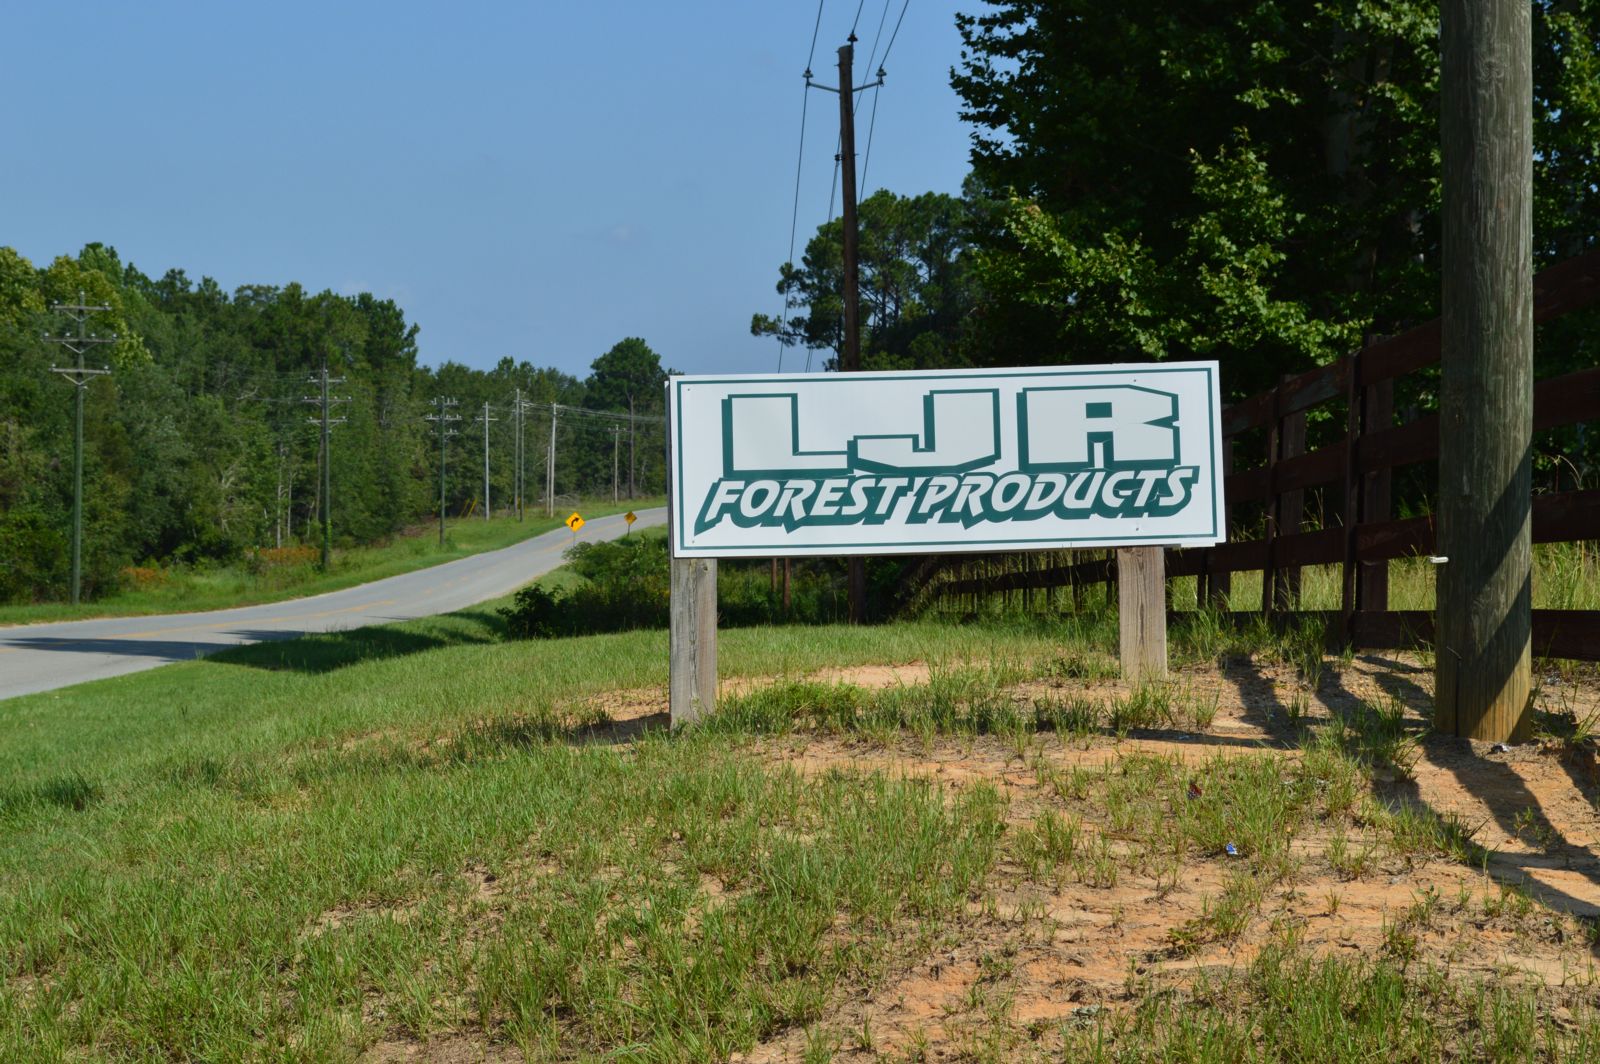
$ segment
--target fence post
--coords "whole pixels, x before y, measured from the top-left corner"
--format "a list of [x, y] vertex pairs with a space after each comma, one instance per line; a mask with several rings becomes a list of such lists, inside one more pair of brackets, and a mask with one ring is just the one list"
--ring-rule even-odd
[[[1212, 570], [1213, 548], [1205, 548], [1208, 600], [1211, 607], [1224, 611], [1231, 610], [1231, 572], [1225, 569]], [[1234, 460], [1234, 440], [1229, 437], [1224, 439], [1221, 460], [1221, 468], [1218, 474], [1224, 478], [1223, 529], [1232, 534], [1231, 507], [1226, 487], [1227, 477], [1233, 472]]]
[[[1306, 443], [1306, 415], [1304, 411], [1297, 411], [1286, 415], [1279, 421], [1278, 452], [1275, 464], [1304, 454]], [[1304, 488], [1295, 488], [1276, 497], [1277, 517], [1275, 524], [1279, 535], [1292, 535], [1301, 531], [1304, 511]], [[1300, 601], [1301, 567], [1292, 565], [1277, 569], [1274, 590], [1276, 608], [1284, 610], [1297, 610]]]
[[1123, 678], [1135, 682], [1165, 679], [1167, 672], [1167, 639], [1164, 567], [1164, 547], [1118, 548], [1116, 569], [1119, 607], [1119, 653]]
[[[1391, 517], [1392, 470], [1387, 467], [1364, 474], [1359, 518], [1363, 524], [1387, 522]], [[1360, 561], [1357, 595], [1357, 611], [1388, 611], [1388, 560]], [[1368, 386], [1364, 391], [1361, 436], [1393, 427], [1394, 380], [1387, 379]]]
[[1281, 388], [1276, 386], [1271, 391], [1270, 415], [1268, 419], [1265, 452], [1267, 483], [1264, 518], [1264, 557], [1262, 573], [1261, 610], [1264, 617], [1270, 617], [1276, 606], [1275, 590], [1277, 585], [1276, 546], [1278, 511], [1277, 474], [1276, 466], [1280, 447], [1281, 421]]
[[1357, 607], [1357, 530], [1360, 519], [1360, 478], [1358, 466], [1358, 447], [1362, 421], [1362, 408], [1365, 396], [1360, 381], [1362, 361], [1360, 350], [1346, 360], [1347, 425], [1341, 513], [1344, 535], [1344, 556], [1342, 565], [1341, 602], [1342, 638], [1352, 646], [1356, 646], [1355, 615]]

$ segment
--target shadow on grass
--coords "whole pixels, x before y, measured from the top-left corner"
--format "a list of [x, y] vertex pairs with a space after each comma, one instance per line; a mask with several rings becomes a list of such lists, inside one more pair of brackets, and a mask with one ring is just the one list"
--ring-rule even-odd
[[[1425, 797], [1411, 772], [1395, 772], [1392, 779], [1373, 779], [1370, 784], [1373, 796], [1390, 807], [1404, 806], [1436, 825], [1439, 837], [1459, 836], [1460, 849], [1473, 853], [1470, 863], [1504, 886], [1525, 890], [1549, 907], [1588, 921], [1600, 920], [1600, 905], [1591, 897], [1581, 897], [1539, 876], [1542, 871], [1571, 871], [1600, 886], [1600, 857], [1586, 844], [1569, 838], [1551, 821], [1540, 800], [1511, 765], [1492, 752], [1486, 756], [1468, 740], [1432, 731], [1433, 701], [1430, 692], [1401, 673], [1426, 671], [1371, 654], [1361, 660], [1385, 667], [1374, 680], [1403, 712], [1403, 730], [1413, 739], [1417, 758], [1449, 774], [1465, 793], [1480, 801], [1488, 813], [1484, 823], [1493, 822], [1506, 836], [1533, 843], [1533, 854], [1486, 849], [1471, 840], [1478, 828], [1464, 822], [1456, 811], [1439, 808]], [[1596, 771], [1593, 753], [1581, 747], [1553, 754], [1581, 794], [1587, 795]], [[1335, 680], [1327, 703], [1357, 729], [1361, 700]], [[1600, 955], [1599, 938], [1594, 951]]]
[[451, 646], [478, 645], [499, 642], [504, 638], [505, 622], [490, 609], [470, 609], [411, 625], [374, 626], [344, 631], [306, 634], [285, 638], [283, 633], [266, 631], [237, 633], [258, 642], [214, 653], [211, 662], [270, 670], [320, 674], [372, 661], [401, 657]]

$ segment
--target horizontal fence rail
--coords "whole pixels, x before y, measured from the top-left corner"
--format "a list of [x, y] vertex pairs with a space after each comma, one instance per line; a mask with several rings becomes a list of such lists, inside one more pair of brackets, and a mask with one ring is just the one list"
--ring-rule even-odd
[[[1433, 613], [1388, 609], [1388, 562], [1435, 553], [1435, 530], [1432, 516], [1394, 518], [1390, 510], [1394, 471], [1438, 459], [1439, 415], [1427, 412], [1395, 425], [1394, 382], [1439, 364], [1441, 329], [1437, 319], [1395, 336], [1373, 338], [1349, 358], [1284, 378], [1276, 387], [1231, 405], [1222, 412], [1224, 496], [1229, 528], [1236, 528], [1237, 507], [1259, 508], [1259, 536], [1208, 547], [1168, 551], [1167, 577], [1195, 577], [1198, 605], [1228, 610], [1233, 572], [1262, 573], [1260, 610], [1228, 611], [1241, 618], [1281, 615], [1322, 618], [1356, 648], [1394, 649], [1432, 641]], [[902, 597], [913, 609], [980, 600], [998, 594], [1069, 591], [1080, 602], [1084, 588], [1116, 580], [1114, 551], [1098, 558], [1062, 551], [1019, 555], [934, 556], [910, 562], [902, 574]], [[1535, 276], [1534, 320], [1539, 324], [1600, 302], [1599, 249], [1543, 270]], [[1600, 419], [1600, 366], [1538, 381], [1534, 389], [1534, 430], [1538, 432]], [[1536, 495], [1532, 502], [1532, 534], [1535, 544], [1600, 540], [1600, 489]], [[1600, 611], [1534, 610], [1534, 653], [1548, 657], [1600, 661]], [[1340, 608], [1334, 612], [1299, 609], [1301, 569], [1319, 565], [1340, 566]], [[1343, 428], [1323, 445], [1307, 450], [1307, 414], [1330, 404], [1342, 404]], [[1321, 528], [1305, 529], [1307, 492], [1320, 491], [1325, 515]], [[1247, 437], [1264, 459], [1252, 468], [1234, 469], [1235, 454]]]

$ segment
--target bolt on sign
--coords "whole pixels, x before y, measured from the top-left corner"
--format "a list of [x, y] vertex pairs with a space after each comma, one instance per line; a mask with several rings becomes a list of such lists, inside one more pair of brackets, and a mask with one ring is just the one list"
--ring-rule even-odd
[[564, 522], [575, 534], [584, 526], [586, 522], [577, 512], [573, 512]]
[[818, 556], [1211, 544], [1224, 540], [1218, 367], [1214, 362], [979, 371], [673, 377], [670, 381], [673, 546], [678, 557]]

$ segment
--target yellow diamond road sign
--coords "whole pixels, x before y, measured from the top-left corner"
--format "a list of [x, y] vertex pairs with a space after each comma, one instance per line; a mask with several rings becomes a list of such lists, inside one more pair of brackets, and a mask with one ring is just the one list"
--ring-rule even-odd
[[637, 515], [633, 511], [629, 511], [624, 515], [626, 523], [631, 526], [637, 519]]
[[575, 511], [565, 521], [566, 526], [575, 533], [581, 529], [585, 523], [584, 519]]

